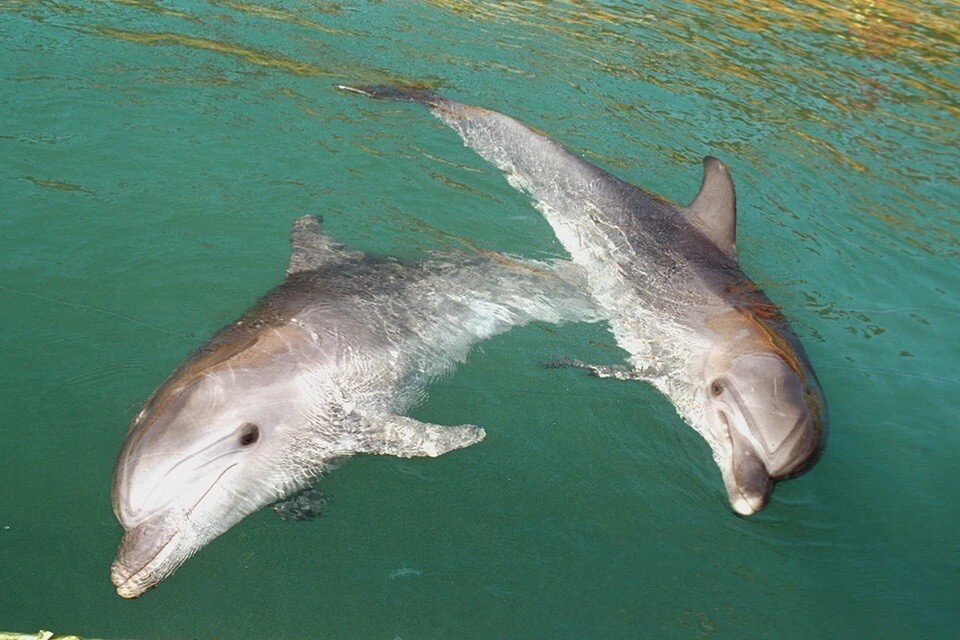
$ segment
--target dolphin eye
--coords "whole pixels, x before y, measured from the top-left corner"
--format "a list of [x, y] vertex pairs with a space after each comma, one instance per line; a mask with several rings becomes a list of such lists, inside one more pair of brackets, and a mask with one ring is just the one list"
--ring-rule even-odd
[[241, 428], [241, 433], [239, 439], [240, 445], [245, 447], [253, 444], [258, 441], [260, 434], [260, 429], [257, 425], [250, 423], [245, 423]]
[[713, 397], [717, 397], [721, 395], [724, 390], [724, 386], [722, 380], [718, 378], [712, 381], [710, 385], [710, 392]]

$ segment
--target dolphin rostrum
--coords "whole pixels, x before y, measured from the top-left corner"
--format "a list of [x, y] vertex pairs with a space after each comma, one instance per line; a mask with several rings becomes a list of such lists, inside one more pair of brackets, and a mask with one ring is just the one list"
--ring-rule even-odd
[[112, 497], [115, 512], [125, 531], [110, 576], [121, 597], [136, 597], [162, 580], [194, 553], [250, 513], [306, 486], [335, 460], [358, 453], [433, 457], [481, 441], [485, 432], [477, 427], [428, 424], [400, 415], [423, 397], [425, 384], [464, 359], [473, 343], [531, 321], [599, 320], [591, 298], [579, 276], [580, 269], [568, 263], [521, 262], [488, 252], [442, 261], [403, 262], [346, 250], [322, 232], [319, 218], [307, 216], [296, 221], [291, 236], [293, 250], [285, 280], [238, 320], [216, 333], [198, 352], [181, 364], [144, 404], [127, 431], [114, 475]]
[[591, 370], [597, 377], [648, 381], [671, 400], [681, 417], [706, 439], [723, 477], [730, 503], [737, 514], [750, 515], [766, 505], [775, 481], [799, 475], [815, 464], [824, 443], [828, 421], [822, 392], [803, 348], [778, 309], [739, 267], [735, 242], [736, 202], [730, 171], [714, 157], [705, 158], [701, 189], [689, 207], [677, 206], [624, 181], [581, 159], [544, 135], [503, 114], [449, 100], [424, 89], [382, 86], [340, 88], [379, 98], [423, 103], [481, 156], [504, 172], [512, 186], [529, 193], [570, 255], [586, 272], [590, 291], [606, 315], [618, 343], [629, 355], [629, 367], [592, 365], [570, 360], [565, 363]]

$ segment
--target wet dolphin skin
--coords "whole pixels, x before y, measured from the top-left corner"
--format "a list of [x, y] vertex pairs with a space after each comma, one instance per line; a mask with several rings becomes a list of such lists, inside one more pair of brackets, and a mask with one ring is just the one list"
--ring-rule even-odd
[[511, 185], [529, 193], [574, 262], [584, 268], [593, 297], [604, 312], [619, 345], [630, 355], [627, 368], [595, 365], [571, 361], [567, 364], [587, 368], [599, 377], [639, 380], [651, 383], [669, 398], [682, 418], [707, 440], [722, 476], [732, 509], [740, 515], [751, 515], [766, 505], [776, 481], [799, 475], [814, 465], [825, 443], [828, 420], [824, 398], [810, 362], [784, 316], [738, 266], [736, 246], [736, 196], [728, 168], [715, 158], [705, 158], [701, 189], [689, 207], [678, 206], [618, 178], [576, 156], [546, 136], [501, 113], [448, 100], [425, 89], [387, 86], [355, 87], [339, 87], [376, 98], [422, 103], [461, 136], [465, 144], [505, 173]]

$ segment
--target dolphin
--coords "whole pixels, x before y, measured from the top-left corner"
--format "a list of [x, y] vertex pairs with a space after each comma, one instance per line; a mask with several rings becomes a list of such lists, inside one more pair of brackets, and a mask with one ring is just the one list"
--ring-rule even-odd
[[568, 262], [544, 263], [514, 260], [488, 251], [452, 259], [409, 262], [347, 250], [323, 232], [319, 217], [298, 218], [291, 233], [292, 253], [285, 279], [238, 320], [219, 331], [165, 380], [136, 414], [123, 441], [112, 483], [112, 506], [125, 531], [110, 575], [120, 597], [133, 598], [159, 583], [190, 556], [252, 512], [306, 487], [334, 462], [357, 453], [434, 457], [481, 441], [485, 431], [473, 425], [443, 426], [421, 422], [401, 414], [423, 398], [426, 383], [464, 360], [473, 343], [528, 322], [594, 321], [600, 318], [575, 266]]
[[529, 193], [572, 259], [585, 270], [590, 292], [606, 315], [615, 339], [628, 355], [628, 366], [594, 365], [567, 359], [556, 364], [584, 367], [600, 378], [647, 381], [668, 397], [681, 417], [706, 440], [722, 476], [730, 504], [737, 514], [750, 515], [766, 506], [775, 481], [797, 476], [815, 465], [825, 443], [828, 418], [823, 394], [805, 351], [781, 312], [739, 267], [736, 246], [736, 195], [730, 172], [718, 159], [706, 157], [700, 191], [689, 206], [679, 206], [620, 179], [578, 157], [548, 137], [501, 113], [456, 102], [421, 88], [381, 86], [338, 88], [378, 98], [422, 103], [459, 134], [467, 146], [505, 173], [510, 185]]

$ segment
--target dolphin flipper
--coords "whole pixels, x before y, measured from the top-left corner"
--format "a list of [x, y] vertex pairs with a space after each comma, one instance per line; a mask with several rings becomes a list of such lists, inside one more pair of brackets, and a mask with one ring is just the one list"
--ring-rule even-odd
[[481, 441], [485, 436], [484, 430], [473, 425], [445, 426], [422, 422], [408, 417], [392, 414], [374, 422], [373, 435], [366, 439], [362, 446], [357, 452], [396, 456], [405, 458], [421, 456], [436, 457], [453, 450], [463, 448]]
[[319, 216], [307, 215], [299, 218], [295, 221], [291, 231], [290, 238], [292, 250], [290, 261], [287, 270], [287, 274], [313, 270], [329, 264], [347, 259], [363, 257], [361, 253], [347, 250], [323, 231], [322, 226], [323, 219]]

